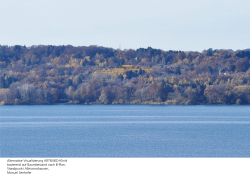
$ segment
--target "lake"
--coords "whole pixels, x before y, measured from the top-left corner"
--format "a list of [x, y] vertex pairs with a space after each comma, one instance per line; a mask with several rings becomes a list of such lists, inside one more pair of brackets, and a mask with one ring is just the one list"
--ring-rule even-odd
[[0, 157], [105, 157], [250, 157], [250, 106], [186, 106], [170, 105], [166, 106], [156, 105], [155, 106], [149, 105], [41, 105], [27, 106], [22, 105], [18, 106], [0, 106]]

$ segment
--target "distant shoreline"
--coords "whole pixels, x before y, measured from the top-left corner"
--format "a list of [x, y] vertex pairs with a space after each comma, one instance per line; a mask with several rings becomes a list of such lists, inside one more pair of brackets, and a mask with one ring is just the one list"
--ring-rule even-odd
[[3, 106], [48, 106], [52, 105], [50, 106], [59, 105], [67, 105], [65, 106], [70, 105], [122, 105], [120, 106], [125, 105], [149, 105], [160, 106], [158, 105], [163, 106], [250, 106], [250, 104], [244, 104], [240, 105], [232, 104], [195, 104], [191, 105], [179, 104], [169, 104], [159, 103], [155, 103], [149, 104], [151, 103], [139, 104], [100, 104], [96, 103], [84, 104], [75, 104], [71, 103], [73, 104], [65, 103], [60, 103], [58, 104], [20, 104], [16, 105], [14, 104], [10, 104], [0, 105], [0, 107]]
[[19, 45], [11, 46], [4, 46], [0, 45], [0, 105], [11, 104], [15, 105], [24, 104], [56, 104], [60, 103], [69, 104], [139, 104], [162, 105], [222, 105], [226, 104], [231, 105], [235, 104], [240, 105], [250, 104], [250, 50], [214, 50], [211, 48], [202, 52], [166, 51], [149, 47], [136, 49], [123, 50], [94, 46], [85, 46], [75, 47], [70, 45], [62, 46], [43, 45], [28, 47]]

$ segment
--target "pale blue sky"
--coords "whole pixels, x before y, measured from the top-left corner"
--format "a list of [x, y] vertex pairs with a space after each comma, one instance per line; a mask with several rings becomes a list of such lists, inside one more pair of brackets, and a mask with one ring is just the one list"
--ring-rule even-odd
[[233, 50], [250, 48], [250, 0], [146, 0], [59, 0], [0, 0], [0, 45], [24, 45], [28, 46], [41, 44], [46, 45], [66, 45], [83, 46], [96, 45], [118, 49], [120, 44], [122, 49], [134, 49], [151, 46], [151, 47], [166, 50], [201, 51], [208, 48], [219, 49], [233, 49]]

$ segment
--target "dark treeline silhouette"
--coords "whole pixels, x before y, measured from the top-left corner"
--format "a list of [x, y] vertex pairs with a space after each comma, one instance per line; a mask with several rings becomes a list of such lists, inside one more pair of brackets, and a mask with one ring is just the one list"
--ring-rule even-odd
[[165, 51], [151, 48], [140, 48], [136, 50], [117, 50], [110, 48], [95, 46], [83, 47], [75, 47], [70, 45], [64, 46], [41, 45], [28, 47], [16, 45], [14, 46], [4, 46], [0, 45], [0, 102], [2, 105], [7, 104], [57, 104], [61, 103], [72, 104], [187, 104], [250, 104], [250, 50], [241, 50], [237, 51], [227, 50], [217, 50], [209, 49], [202, 52]]

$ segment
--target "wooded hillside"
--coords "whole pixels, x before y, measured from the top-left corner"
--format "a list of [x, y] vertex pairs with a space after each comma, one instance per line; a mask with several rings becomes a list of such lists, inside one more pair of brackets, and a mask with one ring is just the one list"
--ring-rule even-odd
[[70, 45], [64, 46], [43, 46], [43, 45], [28, 47], [16, 45], [16, 46], [0, 46], [0, 102], [2, 105], [7, 104], [57, 104], [61, 103], [76, 104], [187, 104], [250, 104], [250, 50], [242, 50], [238, 51], [226, 50], [215, 50], [209, 49], [202, 52], [165, 51], [151, 48], [140, 48], [136, 50], [117, 50], [109, 48], [94, 46], [84, 47], [75, 47]]

